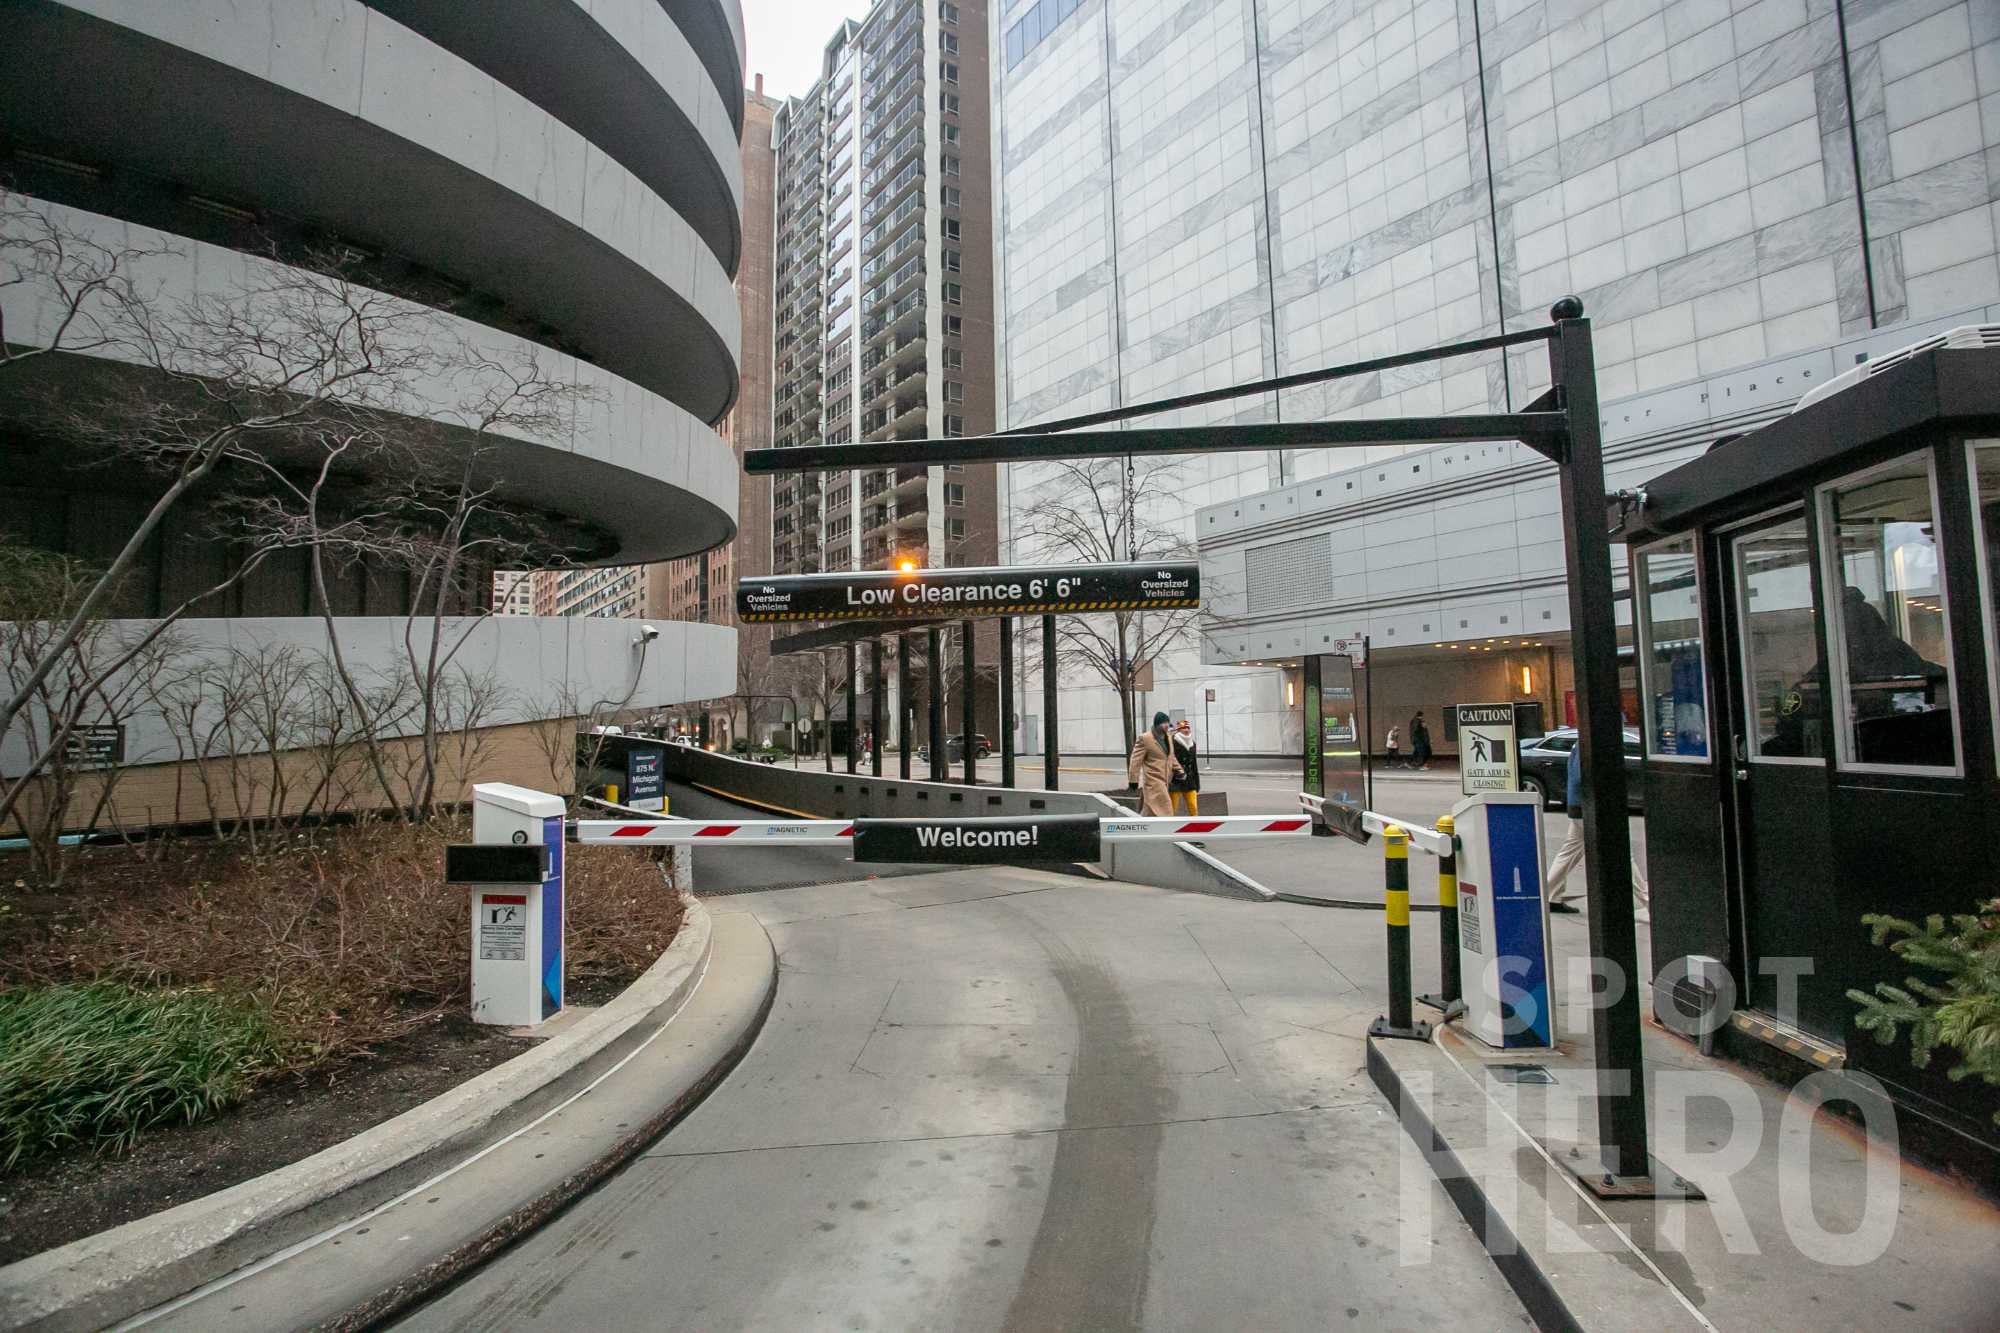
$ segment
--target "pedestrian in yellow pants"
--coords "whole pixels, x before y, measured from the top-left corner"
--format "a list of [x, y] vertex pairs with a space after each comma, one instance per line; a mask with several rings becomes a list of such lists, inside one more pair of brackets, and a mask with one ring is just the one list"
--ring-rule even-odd
[[1183, 718], [1173, 732], [1174, 753], [1183, 774], [1170, 782], [1170, 794], [1174, 811], [1192, 817], [1199, 816], [1199, 775], [1197, 747], [1192, 737], [1190, 723]]

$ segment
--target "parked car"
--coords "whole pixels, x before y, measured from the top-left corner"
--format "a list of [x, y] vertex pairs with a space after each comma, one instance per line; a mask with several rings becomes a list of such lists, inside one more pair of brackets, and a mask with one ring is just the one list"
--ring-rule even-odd
[[[964, 738], [962, 734], [955, 734], [947, 737], [947, 753], [946, 757], [948, 762], [961, 762], [964, 755]], [[987, 759], [992, 753], [992, 747], [987, 737], [982, 734], [973, 733], [973, 748], [976, 759]], [[920, 745], [917, 754], [928, 761], [930, 755], [928, 744]]]
[[[1545, 810], [1562, 810], [1567, 804], [1567, 766], [1569, 754], [1577, 742], [1578, 733], [1575, 728], [1566, 727], [1553, 730], [1540, 737], [1522, 741], [1520, 747], [1520, 774], [1523, 791], [1531, 790], [1541, 794]], [[1628, 809], [1635, 814], [1643, 811], [1642, 747], [1639, 732], [1629, 728], [1624, 731], [1624, 746]]]

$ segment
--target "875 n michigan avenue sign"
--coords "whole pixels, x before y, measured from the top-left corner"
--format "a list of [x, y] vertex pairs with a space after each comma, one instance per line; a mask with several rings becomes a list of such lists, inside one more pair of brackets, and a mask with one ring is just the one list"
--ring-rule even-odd
[[744, 622], [808, 621], [841, 619], [930, 617], [960, 619], [980, 616], [1194, 608], [1199, 605], [1199, 572], [1195, 563], [1101, 564], [1013, 568], [933, 568], [759, 578], [740, 581], [737, 591], [738, 619]]

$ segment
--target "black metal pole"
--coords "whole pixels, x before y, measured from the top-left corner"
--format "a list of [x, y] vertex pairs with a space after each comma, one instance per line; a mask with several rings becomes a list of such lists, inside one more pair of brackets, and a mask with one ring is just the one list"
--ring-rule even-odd
[[1001, 750], [1002, 760], [1001, 786], [1011, 788], [1016, 782], [1014, 678], [1014, 617], [1003, 615], [1000, 619], [999, 644], [999, 671]]
[[1043, 658], [1044, 784], [1045, 790], [1054, 791], [1059, 789], [1059, 746], [1057, 661], [1055, 615], [1043, 614], [1042, 621]]
[[884, 669], [884, 656], [881, 638], [871, 638], [871, 738], [870, 751], [872, 775], [879, 778], [883, 771], [883, 751], [887, 738], [884, 724], [886, 684]]
[[1364, 710], [1363, 724], [1367, 738], [1363, 753], [1365, 768], [1364, 790], [1367, 807], [1372, 810], [1377, 808], [1373, 799], [1373, 773], [1372, 750], [1374, 733], [1372, 727], [1373, 667], [1369, 636], [1364, 635], [1362, 639], [1363, 650]]
[[1436, 830], [1446, 840], [1447, 850], [1438, 857], [1439, 911], [1440, 987], [1438, 994], [1417, 997], [1424, 1003], [1442, 1011], [1449, 1017], [1463, 1010], [1456, 864], [1455, 821], [1451, 815], [1443, 815], [1436, 821]]
[[1616, 627], [1591, 329], [1580, 302], [1571, 296], [1551, 309], [1558, 333], [1550, 348], [1552, 386], [1569, 421], [1566, 459], [1559, 471], [1564, 528], [1583, 799], [1583, 826], [1590, 949], [1610, 975], [1609, 990], [1590, 1022], [1600, 1091], [1595, 1101], [1604, 1172], [1616, 1177], [1651, 1175], [1641, 1041], [1640, 980], [1637, 963]]
[[859, 699], [858, 686], [859, 666], [858, 643], [850, 642], [847, 647], [847, 696], [848, 730], [846, 770], [849, 775], [857, 773], [859, 765], [860, 722], [858, 703]]
[[940, 628], [933, 627], [926, 630], [927, 642], [926, 662], [929, 746], [930, 750], [929, 779], [934, 782], [944, 782], [949, 780], [948, 763], [945, 752], [942, 690], [944, 670]]
[[977, 783], [975, 735], [977, 729], [976, 650], [974, 639], [975, 622], [968, 620], [960, 623], [961, 642], [961, 725], [964, 783], [969, 786]]
[[1383, 839], [1388, 998], [1387, 1015], [1379, 1018], [1369, 1027], [1370, 1036], [1429, 1039], [1429, 1024], [1417, 1022], [1413, 1016], [1409, 930], [1408, 833], [1392, 824], [1383, 832]]
[[898, 634], [897, 639], [898, 667], [897, 692], [897, 738], [899, 745], [899, 769], [902, 780], [910, 780], [912, 773], [913, 739], [910, 732], [914, 713], [911, 696], [909, 635]]

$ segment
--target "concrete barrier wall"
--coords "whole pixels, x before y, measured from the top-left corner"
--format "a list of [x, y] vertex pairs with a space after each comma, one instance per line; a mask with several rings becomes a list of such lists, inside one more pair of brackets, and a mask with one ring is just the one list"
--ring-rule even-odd
[[[667, 746], [666, 776], [754, 806], [809, 818], [958, 818], [1072, 814], [1123, 817], [1132, 813], [1106, 796], [1092, 792], [1061, 792], [929, 782], [755, 762], [684, 746]], [[1161, 842], [1107, 846], [1101, 866], [1111, 877], [1131, 883], [1265, 901], [1275, 895], [1244, 876], [1183, 844]]]

